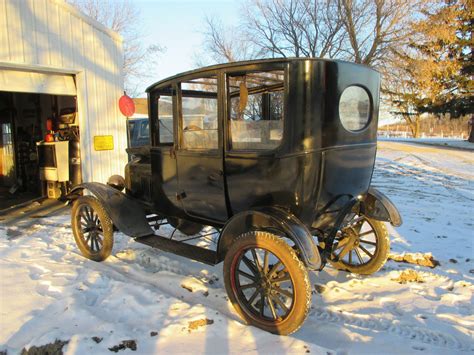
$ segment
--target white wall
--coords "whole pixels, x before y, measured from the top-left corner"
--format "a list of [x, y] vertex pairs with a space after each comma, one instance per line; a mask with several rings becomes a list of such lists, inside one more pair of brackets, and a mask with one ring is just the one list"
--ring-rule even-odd
[[[17, 68], [48, 73], [63, 73], [74, 74], [76, 79], [79, 121], [81, 133], [81, 151], [83, 180], [105, 182], [111, 174], [123, 174], [124, 165], [127, 160], [126, 149], [126, 127], [125, 120], [118, 108], [118, 99], [123, 93], [123, 82], [122, 63], [123, 59], [122, 40], [120, 36], [79, 12], [62, 0], [0, 0], [0, 69]], [[114, 151], [94, 151], [93, 140], [94, 135], [114, 135]]]

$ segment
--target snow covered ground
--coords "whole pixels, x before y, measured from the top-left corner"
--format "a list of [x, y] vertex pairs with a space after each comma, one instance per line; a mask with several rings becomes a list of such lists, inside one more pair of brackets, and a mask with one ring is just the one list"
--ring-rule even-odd
[[474, 151], [474, 143], [470, 143], [469, 141], [463, 139], [455, 138], [442, 138], [438, 137], [422, 138], [405, 138], [395, 137], [391, 138], [379, 137], [379, 141], [392, 141], [399, 142], [420, 144], [427, 145], [440, 146], [459, 149], [464, 150], [470, 150]]
[[[109, 349], [127, 340], [135, 340], [136, 352], [125, 346], [119, 353], [225, 353], [408, 354], [460, 354], [474, 351], [473, 281], [474, 277], [473, 228], [472, 212], [474, 203], [474, 153], [389, 142], [380, 142], [373, 184], [390, 196], [401, 211], [404, 221], [403, 226], [395, 230], [390, 228], [393, 253], [430, 252], [441, 265], [433, 269], [410, 264], [389, 261], [381, 271], [371, 276], [358, 276], [327, 267], [324, 271], [310, 273], [314, 289], [312, 309], [307, 321], [297, 333], [286, 337], [276, 336], [242, 324], [227, 299], [222, 278], [222, 265], [211, 267], [143, 246], [117, 233], [113, 255], [101, 264], [82, 258], [74, 244], [68, 215], [27, 220], [28, 226], [0, 224], [0, 350], [14, 355], [24, 349], [61, 340], [69, 342], [63, 349], [66, 354], [111, 353]], [[415, 270], [420, 281], [400, 284], [396, 280], [404, 270]]]

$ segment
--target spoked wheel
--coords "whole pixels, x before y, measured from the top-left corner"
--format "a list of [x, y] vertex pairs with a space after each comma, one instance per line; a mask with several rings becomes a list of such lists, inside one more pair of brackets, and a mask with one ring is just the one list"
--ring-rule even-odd
[[73, 232], [76, 243], [82, 254], [89, 259], [96, 261], [103, 261], [110, 255], [113, 245], [113, 227], [112, 223], [100, 201], [91, 196], [82, 196], [76, 200], [73, 206], [71, 214], [71, 219]]
[[371, 274], [379, 270], [386, 262], [390, 249], [390, 242], [387, 230], [383, 222], [372, 219], [365, 216], [359, 215], [352, 213], [346, 220], [344, 227], [337, 234], [333, 251], [333, 258], [337, 258], [338, 262], [329, 260], [331, 264], [336, 268], [359, 274]]
[[224, 263], [224, 279], [227, 292], [232, 303], [238, 312], [248, 323], [273, 333], [286, 335], [298, 330], [307, 316], [311, 301], [311, 289], [306, 268], [298, 258], [296, 252], [278, 236], [264, 232], [249, 232], [238, 237], [227, 252]]

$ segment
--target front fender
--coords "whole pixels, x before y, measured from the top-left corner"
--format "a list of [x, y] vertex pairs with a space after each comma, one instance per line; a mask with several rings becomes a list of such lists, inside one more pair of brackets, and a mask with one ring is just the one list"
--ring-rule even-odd
[[377, 220], [390, 222], [393, 226], [397, 227], [402, 224], [402, 219], [398, 210], [391, 200], [385, 195], [376, 189], [372, 187], [370, 187], [366, 196], [364, 200], [361, 205], [361, 212], [368, 217], [372, 218]]
[[154, 233], [147, 221], [145, 211], [143, 207], [140, 203], [116, 189], [110, 186], [95, 182], [79, 184], [72, 189], [70, 194], [76, 194], [81, 191], [88, 190], [101, 202], [112, 221], [119, 231], [129, 236], [138, 237], [149, 235]]
[[235, 238], [244, 233], [254, 230], [264, 230], [268, 231], [275, 230], [282, 232], [295, 243], [301, 253], [302, 260], [308, 268], [315, 270], [319, 269], [321, 265], [321, 259], [318, 249], [313, 240], [313, 236], [306, 226], [292, 214], [277, 208], [271, 207], [245, 211], [232, 217], [222, 229], [217, 248], [218, 260], [222, 261]]

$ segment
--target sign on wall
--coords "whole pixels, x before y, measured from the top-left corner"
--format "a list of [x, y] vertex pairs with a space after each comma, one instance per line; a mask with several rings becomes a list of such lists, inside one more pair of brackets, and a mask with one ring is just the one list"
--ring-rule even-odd
[[126, 95], [124, 91], [124, 95], [119, 99], [119, 108], [122, 114], [127, 117], [132, 117], [135, 112], [135, 105], [132, 99], [127, 95]]
[[94, 136], [94, 147], [95, 151], [112, 150], [114, 149], [114, 145], [113, 136], [111, 135], [105, 135], [103, 136]]

